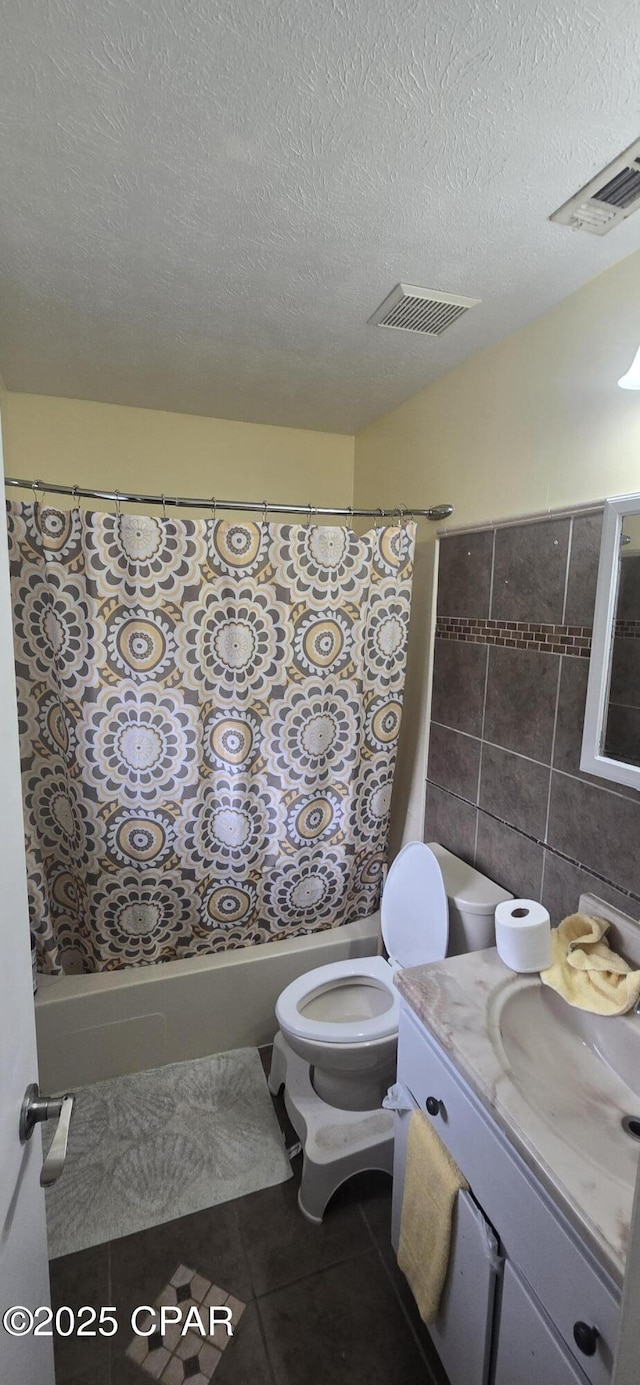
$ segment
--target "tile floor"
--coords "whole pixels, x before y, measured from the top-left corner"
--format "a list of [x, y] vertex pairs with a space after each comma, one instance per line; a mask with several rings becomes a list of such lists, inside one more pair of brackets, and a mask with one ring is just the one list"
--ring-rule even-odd
[[[345, 1385], [446, 1385], [446, 1380], [395, 1260], [390, 1243], [391, 1180], [380, 1174], [360, 1175], [337, 1193], [320, 1228], [307, 1223], [296, 1208], [300, 1159], [296, 1158], [291, 1181], [133, 1235], [51, 1262], [53, 1306], [115, 1305], [120, 1326], [115, 1338], [56, 1339], [56, 1385], [148, 1385], [152, 1373], [131, 1356], [130, 1316], [134, 1307], [158, 1301], [179, 1267], [186, 1267], [246, 1308], [234, 1315], [235, 1334], [223, 1351], [200, 1353], [198, 1372], [190, 1354], [186, 1359], [191, 1378], [201, 1381], [214, 1363], [213, 1385]], [[294, 1139], [280, 1101], [275, 1102], [289, 1145]], [[178, 1364], [171, 1367], [178, 1380]]]

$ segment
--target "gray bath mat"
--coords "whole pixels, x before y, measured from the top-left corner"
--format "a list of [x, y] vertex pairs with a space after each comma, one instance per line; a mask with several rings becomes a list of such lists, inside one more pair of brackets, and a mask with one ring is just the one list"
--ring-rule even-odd
[[46, 1195], [49, 1253], [54, 1258], [153, 1226], [286, 1180], [292, 1173], [257, 1050], [246, 1048], [100, 1082], [77, 1089], [65, 1170]]

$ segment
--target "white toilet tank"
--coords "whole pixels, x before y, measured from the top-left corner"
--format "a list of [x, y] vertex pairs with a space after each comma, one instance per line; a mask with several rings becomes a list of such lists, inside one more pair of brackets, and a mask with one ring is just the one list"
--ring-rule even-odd
[[500, 902], [512, 899], [513, 895], [437, 843], [431, 841], [428, 845], [439, 861], [449, 904], [449, 943], [447, 955], [452, 956], [495, 946], [495, 908]]

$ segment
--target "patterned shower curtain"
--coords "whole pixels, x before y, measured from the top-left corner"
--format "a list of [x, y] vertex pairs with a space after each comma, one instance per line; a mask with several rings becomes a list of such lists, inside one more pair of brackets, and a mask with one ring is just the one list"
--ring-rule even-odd
[[393, 770], [401, 715], [414, 541], [413, 525], [375, 528], [362, 537], [343, 527], [193, 520], [72, 511], [11, 502], [8, 511], [31, 921], [42, 970], [107, 970], [253, 944], [343, 924], [376, 909], [386, 844]]

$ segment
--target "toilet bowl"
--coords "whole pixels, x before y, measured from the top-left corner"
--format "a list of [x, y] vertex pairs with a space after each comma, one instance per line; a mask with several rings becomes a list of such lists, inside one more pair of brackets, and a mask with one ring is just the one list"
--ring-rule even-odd
[[388, 873], [381, 906], [381, 934], [389, 959], [379, 956], [345, 960], [315, 969], [294, 980], [280, 995], [275, 1007], [279, 1029], [289, 1049], [310, 1066], [312, 1085], [318, 1096], [329, 1105], [345, 1111], [369, 1111], [379, 1108], [388, 1087], [394, 1079], [399, 1018], [399, 998], [393, 980], [395, 970], [443, 959], [446, 955], [493, 946], [495, 905], [513, 896], [435, 843], [410, 842], [402, 849]]
[[329, 1104], [347, 1110], [369, 1110], [378, 1104], [394, 1074], [399, 1020], [399, 998], [392, 981], [393, 967], [380, 956], [342, 960], [316, 969], [295, 980], [281, 994], [276, 1004], [276, 1016], [280, 1030], [292, 1051], [313, 1067], [313, 1086], [318, 1095]]

